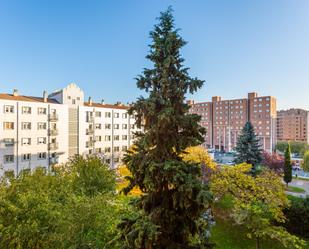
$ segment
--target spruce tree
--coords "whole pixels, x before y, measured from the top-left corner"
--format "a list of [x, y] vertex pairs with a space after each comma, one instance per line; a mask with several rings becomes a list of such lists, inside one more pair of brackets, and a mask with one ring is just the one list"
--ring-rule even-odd
[[243, 163], [247, 163], [252, 165], [252, 169], [251, 171], [252, 175], [256, 175], [256, 168], [259, 163], [261, 163], [262, 159], [262, 152], [260, 144], [260, 140], [257, 137], [255, 133], [254, 128], [251, 122], [247, 122], [243, 128], [241, 134], [238, 138], [238, 140], [235, 148], [236, 152], [236, 157], [234, 161], [234, 162], [238, 164]]
[[132, 203], [137, 210], [132, 216], [128, 217], [119, 225], [125, 249], [174, 249], [207, 248], [207, 239], [204, 240], [205, 228], [205, 218], [210, 204], [211, 198], [207, 185], [201, 183], [201, 166], [183, 161], [181, 155], [187, 147], [202, 144], [205, 131], [199, 124], [200, 116], [188, 113], [189, 107], [185, 102], [185, 94], [195, 92], [203, 85], [203, 81], [190, 77], [187, 69], [183, 64], [184, 60], [181, 56], [180, 50], [186, 43], [180, 36], [175, 26], [171, 8], [165, 12], [161, 13], [158, 23], [150, 34], [151, 40], [150, 51], [146, 58], [150, 60], [154, 66], [150, 69], [144, 69], [143, 74], [137, 77], [137, 87], [147, 92], [147, 98], [141, 97], [131, 106], [129, 113], [135, 115], [137, 125], [143, 128], [143, 132], [139, 133], [133, 147], [124, 158], [124, 162], [133, 175], [128, 178], [130, 182], [129, 187], [124, 190], [126, 194], [134, 187], [139, 187], [143, 193], [141, 197]]
[[288, 145], [285, 151], [284, 158], [284, 178], [283, 176], [284, 181], [288, 187], [288, 182], [289, 184], [292, 180], [292, 170], [291, 153], [290, 145], [288, 142]]

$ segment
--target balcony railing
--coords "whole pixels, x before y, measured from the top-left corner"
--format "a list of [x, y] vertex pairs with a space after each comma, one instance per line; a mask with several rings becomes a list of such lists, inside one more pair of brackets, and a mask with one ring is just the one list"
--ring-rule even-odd
[[53, 150], [57, 150], [59, 147], [57, 142], [55, 143], [50, 143], [49, 145], [49, 149], [53, 151]]
[[87, 116], [86, 118], [86, 122], [93, 123], [94, 121], [94, 117], [92, 116]]
[[87, 129], [86, 131], [86, 135], [93, 135], [94, 134], [94, 130], [91, 128], [92, 129]]
[[95, 142], [93, 141], [87, 141], [86, 144], [86, 148], [93, 147]]
[[58, 115], [56, 114], [49, 114], [49, 121], [53, 121], [51, 122], [55, 121], [53, 122], [58, 121]]
[[52, 128], [54, 129], [49, 129], [49, 133], [48, 131], [49, 135], [50, 136], [57, 136], [58, 134], [58, 129]]
[[59, 157], [52, 157], [49, 159], [49, 163], [53, 165], [56, 164], [60, 163], [59, 162]]

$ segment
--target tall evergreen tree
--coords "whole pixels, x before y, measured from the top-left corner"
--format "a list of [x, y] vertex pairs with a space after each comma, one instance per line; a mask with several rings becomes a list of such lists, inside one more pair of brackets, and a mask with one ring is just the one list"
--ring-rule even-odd
[[[149, 54], [145, 57], [153, 63], [153, 69], [144, 69], [143, 74], [137, 77], [137, 87], [148, 92], [148, 98], [140, 97], [128, 112], [136, 116], [136, 122], [139, 127], [143, 127], [144, 131], [138, 134], [132, 150], [125, 156], [124, 161], [131, 173], [129, 188], [124, 189], [126, 193], [136, 186], [140, 188], [144, 194], [132, 204], [139, 210], [132, 216], [125, 219], [119, 226], [122, 231], [122, 238], [125, 244], [123, 248], [128, 249], [155, 249], [206, 248], [207, 240], [199, 239], [205, 232], [204, 227], [205, 223], [203, 218], [211, 200], [211, 196], [206, 185], [201, 184], [201, 169], [197, 164], [183, 161], [182, 155], [187, 147], [202, 144], [205, 131], [198, 123], [201, 117], [188, 113], [189, 107], [185, 102], [185, 94], [196, 92], [203, 85], [203, 81], [189, 77], [188, 68], [183, 66], [184, 59], [181, 57], [180, 50], [186, 43], [180, 36], [174, 25], [171, 7], [165, 12], [161, 13], [158, 23], [150, 34], [152, 41]], [[199, 241], [194, 245], [192, 241]]]
[[289, 142], [288, 145], [285, 151], [284, 158], [284, 178], [283, 176], [284, 181], [288, 187], [288, 182], [289, 184], [292, 180], [292, 169], [291, 154], [291, 150]]
[[259, 139], [257, 137], [255, 133], [254, 128], [251, 123], [252, 122], [247, 122], [243, 128], [241, 134], [238, 138], [237, 144], [235, 149], [237, 153], [235, 160], [235, 163], [239, 164], [242, 163], [247, 163], [252, 165], [252, 169], [251, 171], [254, 176], [256, 173], [256, 167], [262, 160], [262, 152]]

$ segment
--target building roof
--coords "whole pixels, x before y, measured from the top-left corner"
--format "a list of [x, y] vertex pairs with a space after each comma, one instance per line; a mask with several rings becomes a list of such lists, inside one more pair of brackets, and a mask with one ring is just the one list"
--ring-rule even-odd
[[[11, 94], [0, 93], [0, 99], [10, 100], [15, 101], [20, 101], [35, 102], [39, 102], [44, 103], [44, 99], [40, 97], [26, 96], [15, 96]], [[48, 98], [46, 103], [58, 104], [60, 103], [56, 100]]]
[[95, 103], [89, 104], [89, 102], [85, 102], [84, 105], [90, 107], [106, 108], [118, 109], [122, 109], [125, 110], [129, 109], [129, 106], [121, 105], [105, 104]]

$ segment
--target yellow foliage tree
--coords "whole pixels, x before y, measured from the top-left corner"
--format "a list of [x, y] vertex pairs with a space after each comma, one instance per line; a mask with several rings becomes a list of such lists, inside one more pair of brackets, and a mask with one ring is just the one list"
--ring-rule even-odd
[[226, 167], [212, 176], [210, 187], [216, 201], [220, 201], [225, 196], [232, 196], [233, 200], [232, 210], [230, 210], [230, 218], [237, 224], [246, 226], [249, 232], [247, 236], [256, 238], [256, 248], [260, 249], [260, 239], [267, 236], [273, 239], [280, 241], [285, 248], [303, 248], [304, 242], [297, 237], [290, 234], [281, 226], [273, 225], [276, 223], [284, 222], [285, 220], [283, 209], [287, 207], [289, 203], [280, 177], [271, 171], [265, 171], [253, 178], [249, 173], [251, 169], [251, 165], [245, 164], [241, 164], [233, 167]]
[[[120, 191], [125, 188], [129, 185], [129, 181], [125, 177], [132, 176], [131, 172], [129, 170], [126, 166], [127, 165], [123, 165], [117, 168], [117, 177], [118, 175], [117, 182], [117, 190]], [[128, 195], [134, 196], [138, 196], [142, 194], [141, 190], [138, 188], [136, 187], [132, 189]]]

